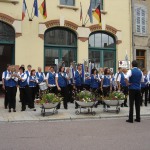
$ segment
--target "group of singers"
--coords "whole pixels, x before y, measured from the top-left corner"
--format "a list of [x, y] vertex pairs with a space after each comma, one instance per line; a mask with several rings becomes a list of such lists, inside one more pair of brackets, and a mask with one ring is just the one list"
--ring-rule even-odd
[[[38, 94], [40, 90], [38, 85], [43, 82], [46, 82], [49, 88], [48, 88], [50, 93], [54, 93], [56, 94], [60, 93], [63, 98], [64, 109], [68, 109], [68, 102], [73, 103], [74, 99], [73, 98], [73, 90], [79, 92], [85, 89], [91, 91], [95, 93], [96, 91], [100, 95], [105, 97], [108, 96], [111, 91], [121, 91], [125, 94], [125, 98], [123, 106], [127, 107], [128, 86], [125, 80], [128, 70], [124, 68], [119, 67], [117, 74], [113, 74], [109, 68], [100, 68], [98, 71], [95, 67], [89, 73], [89, 69], [87, 66], [83, 74], [82, 68], [82, 64], [78, 64], [75, 71], [73, 71], [73, 75], [70, 75], [70, 67], [66, 68], [64, 66], [60, 66], [57, 74], [54, 70], [54, 67], [50, 66], [48, 71], [46, 75], [42, 71], [41, 67], [38, 67], [37, 71], [30, 65], [27, 66], [27, 70], [25, 72], [25, 66], [23, 65], [19, 68], [19, 72], [16, 72], [15, 68], [11, 65], [7, 65], [7, 70], [3, 72], [2, 77], [3, 89], [5, 89], [5, 98], [4, 103], [5, 109], [9, 108], [8, 112], [12, 112], [10, 111], [16, 112], [16, 100], [17, 86], [20, 92], [21, 111], [25, 111], [27, 106], [35, 111], [34, 103], [35, 99]], [[148, 102], [150, 103], [150, 72], [147, 72], [146, 69], [143, 69], [144, 82], [141, 82], [141, 106], [144, 103], [146, 107]], [[146, 96], [143, 98], [144, 94]], [[78, 107], [76, 104], [76, 108]]]

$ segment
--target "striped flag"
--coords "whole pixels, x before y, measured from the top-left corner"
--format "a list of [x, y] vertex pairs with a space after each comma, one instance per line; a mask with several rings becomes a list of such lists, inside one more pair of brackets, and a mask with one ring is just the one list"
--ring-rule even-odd
[[91, 23], [93, 23], [93, 19], [92, 10], [92, 0], [90, 2], [89, 10], [88, 8], [88, 13], [90, 20]]
[[26, 11], [27, 9], [26, 1], [24, 0], [23, 0], [23, 4], [22, 13], [22, 20], [24, 20]]
[[34, 11], [34, 16], [37, 16], [38, 18], [38, 4], [37, 0], [34, 0], [34, 5], [33, 3]]
[[100, 4], [99, 4], [93, 13], [93, 16], [97, 19], [100, 26], [101, 26], [101, 13]]
[[47, 17], [47, 13], [46, 4], [46, 0], [44, 0], [41, 5], [39, 9], [41, 14], [45, 20]]
[[80, 13], [80, 22], [83, 18], [82, 5], [80, 1], [80, 10], [81, 8]]

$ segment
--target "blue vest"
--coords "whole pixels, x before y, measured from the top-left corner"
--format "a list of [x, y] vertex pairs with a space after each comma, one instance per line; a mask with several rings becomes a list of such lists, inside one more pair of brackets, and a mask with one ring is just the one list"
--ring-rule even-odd
[[36, 87], [37, 83], [32, 81], [30, 81], [31, 80], [32, 80], [36, 81], [36, 77], [30, 76], [29, 76], [29, 87]]
[[[92, 75], [91, 78], [91, 88], [98, 88], [99, 86], [99, 81], [95, 79], [94, 80], [94, 75]], [[98, 78], [97, 74], [96, 77], [97, 78]]]
[[24, 72], [28, 75], [26, 76], [29, 77], [30, 76], [28, 72], [29, 71]]
[[49, 73], [48, 84], [56, 84], [55, 81], [55, 74], [52, 74], [50, 71]]
[[[20, 80], [19, 84], [21, 89], [22, 88], [23, 88], [28, 85], [27, 81], [28, 77], [27, 78], [24, 82]], [[22, 76], [21, 74], [21, 78], [23, 78], [25, 74], [24, 72]]]
[[121, 81], [120, 79], [121, 86], [125, 87], [126, 86], [125, 77], [123, 73], [119, 74], [121, 75]]
[[66, 87], [67, 85], [67, 79], [64, 77], [66, 76], [65, 72], [63, 77], [60, 72], [59, 74], [58, 72], [58, 85], [61, 87]]
[[148, 82], [148, 79], [146, 74], [144, 77], [144, 82], [141, 83], [141, 88], [144, 88], [148, 86], [146, 83]]
[[110, 75], [104, 75], [103, 84], [103, 86], [110, 86]]
[[78, 74], [80, 73], [77, 71], [75, 73], [75, 85], [77, 86], [81, 86], [82, 84], [82, 76]]
[[[91, 83], [91, 79], [85, 79], [84, 85], [85, 84], [86, 85], [90, 85]], [[85, 77], [90, 77], [89, 73], [85, 73]]]
[[129, 89], [140, 90], [141, 88], [141, 81], [142, 75], [141, 71], [137, 68], [134, 68], [131, 70], [132, 74], [132, 75], [129, 79], [129, 83], [132, 85], [129, 85]]
[[[11, 77], [8, 81], [7, 79], [7, 86], [9, 87], [13, 87], [17, 86], [17, 82], [13, 79]], [[10, 75], [12, 74], [11, 72]]]
[[36, 76], [38, 79], [39, 84], [40, 83], [44, 81], [44, 73], [42, 71], [40, 77], [38, 72], [36, 72]]
[[4, 82], [5, 86], [8, 86], [8, 80], [6, 80], [7, 73], [7, 69], [5, 72], [4, 70]]

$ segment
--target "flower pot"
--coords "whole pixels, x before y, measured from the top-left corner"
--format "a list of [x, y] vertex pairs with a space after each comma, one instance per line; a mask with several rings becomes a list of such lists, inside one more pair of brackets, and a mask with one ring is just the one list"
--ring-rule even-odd
[[123, 102], [124, 104], [124, 100], [104, 100], [105, 104], [111, 106], [118, 106], [122, 104]]
[[82, 107], [91, 107], [96, 103], [94, 102], [88, 102], [80, 101], [76, 101], [77, 104]]
[[42, 104], [42, 106], [46, 109], [51, 109], [57, 107], [57, 105], [60, 103], [58, 102], [54, 103], [50, 103]]

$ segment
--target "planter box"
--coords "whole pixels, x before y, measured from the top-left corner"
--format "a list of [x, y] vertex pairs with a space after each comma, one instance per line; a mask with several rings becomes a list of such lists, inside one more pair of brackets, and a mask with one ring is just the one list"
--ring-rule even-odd
[[124, 104], [124, 100], [104, 100], [105, 104], [111, 106], [118, 106], [122, 104], [123, 102]]
[[76, 101], [77, 104], [82, 107], [93, 107], [95, 103], [96, 102], [86, 102]]
[[58, 103], [51, 103], [43, 104], [42, 107], [44, 107], [46, 109], [51, 109], [57, 107], [57, 105], [60, 103], [56, 102]]

